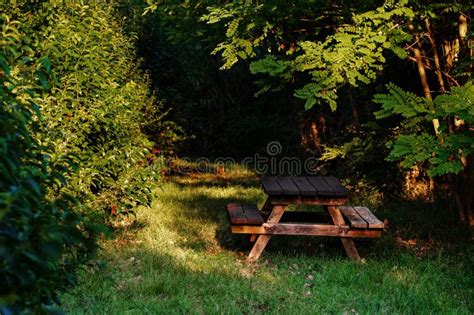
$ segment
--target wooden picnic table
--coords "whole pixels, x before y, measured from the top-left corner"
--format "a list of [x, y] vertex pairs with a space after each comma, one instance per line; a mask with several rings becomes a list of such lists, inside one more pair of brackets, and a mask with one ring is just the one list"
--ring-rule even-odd
[[[351, 259], [361, 260], [352, 238], [362, 237], [367, 238], [375, 238], [380, 237], [384, 227], [384, 223], [377, 219], [368, 208], [357, 206], [344, 206], [348, 201], [349, 192], [336, 177], [304, 176], [265, 176], [260, 179], [261, 184], [267, 196], [264, 206], [259, 210], [256, 205], [234, 203], [227, 205], [227, 209], [231, 223], [231, 229], [233, 233], [251, 234], [251, 240], [255, 242], [247, 260], [254, 261], [259, 258], [270, 239], [272, 235], [302, 235], [339, 237], [347, 254]], [[318, 205], [323, 207], [326, 212], [290, 211], [286, 211], [288, 206], [293, 205]]]

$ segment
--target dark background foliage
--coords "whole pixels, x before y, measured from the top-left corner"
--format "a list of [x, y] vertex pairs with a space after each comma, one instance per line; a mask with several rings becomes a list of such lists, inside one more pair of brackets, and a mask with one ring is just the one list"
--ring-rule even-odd
[[259, 91], [250, 76], [247, 64], [241, 64], [228, 71], [220, 71], [220, 60], [211, 53], [217, 43], [223, 39], [217, 28], [211, 28], [199, 20], [212, 2], [193, 1], [184, 3], [180, 1], [171, 1], [169, 5], [159, 6], [157, 10], [142, 17], [142, 12], [146, 5], [122, 5], [117, 7], [118, 14], [132, 21], [126, 24], [129, 32], [135, 35], [138, 52], [144, 61], [142, 65], [150, 76], [152, 88], [156, 91], [165, 108], [170, 110], [168, 117], [184, 129], [185, 137], [179, 146], [179, 155], [215, 157], [220, 156], [242, 158], [263, 151], [268, 142], [278, 140], [288, 149], [299, 149], [297, 119], [286, 119], [301, 115], [303, 109], [296, 105], [293, 97], [285, 90], [266, 98], [256, 98], [255, 93]]

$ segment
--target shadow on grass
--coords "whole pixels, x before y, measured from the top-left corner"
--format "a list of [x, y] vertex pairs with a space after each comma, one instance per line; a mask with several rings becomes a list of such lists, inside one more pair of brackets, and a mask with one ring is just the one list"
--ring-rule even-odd
[[107, 262], [86, 270], [81, 286], [63, 298], [64, 306], [72, 313], [78, 312], [92, 314], [135, 312], [151, 314], [182, 313], [221, 313], [225, 310], [234, 312], [253, 314], [260, 311], [277, 311], [279, 299], [264, 292], [256, 293], [254, 283], [246, 276], [241, 276], [234, 270], [227, 268], [222, 269], [201, 267], [197, 270], [189, 265], [189, 260], [176, 258], [170, 255], [144, 249], [116, 251], [106, 258]]
[[[242, 313], [246, 314], [263, 313], [293, 313], [297, 311], [304, 313], [350, 313], [350, 308], [362, 313], [397, 313], [401, 312], [426, 313], [449, 313], [466, 312], [472, 305], [469, 292], [472, 279], [462, 281], [463, 273], [460, 269], [447, 268], [453, 260], [444, 258], [435, 264], [398, 254], [394, 259], [377, 262], [370, 262], [366, 265], [354, 264], [342, 259], [331, 257], [324, 250], [317, 260], [305, 255], [274, 255], [270, 261], [256, 265], [245, 265], [236, 263], [231, 259], [206, 257], [199, 259], [167, 254], [139, 246], [111, 249], [104, 258], [109, 262], [86, 270], [81, 286], [64, 299], [66, 308], [71, 313], [139, 313]], [[452, 288], [453, 297], [445, 293], [446, 288]]]
[[239, 194], [232, 194], [232, 196], [224, 197], [210, 195], [206, 192], [207, 188], [214, 187], [201, 184], [202, 191], [194, 191], [191, 193], [178, 195], [170, 201], [177, 206], [173, 218], [172, 228], [186, 240], [186, 244], [180, 244], [194, 249], [203, 248], [209, 245], [212, 240], [206, 239], [202, 239], [201, 232], [203, 227], [211, 225], [215, 226], [215, 233], [214, 238], [220, 247], [231, 250], [245, 250], [249, 249], [250, 243], [247, 235], [233, 235], [230, 230], [230, 226], [226, 210], [226, 205], [231, 202], [248, 203], [262, 203], [261, 196], [255, 193]]

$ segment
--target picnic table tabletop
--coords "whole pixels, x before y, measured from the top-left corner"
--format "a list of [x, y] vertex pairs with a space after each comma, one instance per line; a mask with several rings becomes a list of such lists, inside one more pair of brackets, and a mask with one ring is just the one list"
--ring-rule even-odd
[[266, 194], [270, 196], [292, 196], [328, 198], [348, 198], [349, 192], [340, 182], [336, 177], [328, 176], [264, 176], [259, 179]]

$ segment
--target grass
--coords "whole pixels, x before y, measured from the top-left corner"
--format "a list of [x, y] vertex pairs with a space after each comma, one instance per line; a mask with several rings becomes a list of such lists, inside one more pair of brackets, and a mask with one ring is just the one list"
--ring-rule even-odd
[[[218, 175], [206, 174], [174, 177], [156, 190], [156, 199], [150, 209], [140, 208], [133, 224], [118, 229], [114, 237], [103, 242], [103, 248], [97, 260], [81, 272], [79, 286], [62, 297], [64, 311], [73, 314], [171, 314], [180, 313], [203, 314], [245, 314], [264, 313], [297, 314], [333, 313], [340, 314], [392, 313], [441, 314], [474, 314], [474, 248], [470, 242], [462, 242], [462, 232], [449, 222], [427, 205], [417, 204], [386, 203], [384, 208], [378, 210], [378, 215], [391, 221], [390, 231], [380, 240], [362, 240], [357, 243], [365, 264], [347, 260], [337, 238], [273, 237], [259, 262], [250, 265], [243, 262], [250, 245], [244, 236], [230, 234], [224, 207], [230, 201], [257, 202], [261, 207], [265, 197], [253, 175], [237, 169], [230, 173]], [[425, 217], [432, 218], [430, 226]]]

